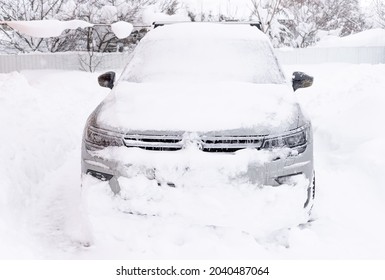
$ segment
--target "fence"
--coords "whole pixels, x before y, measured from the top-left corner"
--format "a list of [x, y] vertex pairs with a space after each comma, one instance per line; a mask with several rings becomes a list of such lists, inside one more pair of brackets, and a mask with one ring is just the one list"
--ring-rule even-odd
[[278, 58], [282, 64], [314, 64], [335, 62], [338, 63], [351, 63], [358, 64], [363, 63], [374, 64], [385, 63], [385, 46], [383, 47], [350, 47], [328, 48], [316, 48], [294, 49], [277, 49], [276, 52]]
[[92, 56], [85, 52], [67, 52], [65, 53], [37, 53], [13, 55], [0, 55], [0, 73], [5, 73], [15, 71], [35, 69], [48, 69], [71, 70], [87, 70], [85, 71], [93, 70], [116, 69], [123, 68], [128, 61], [129, 53], [96, 53]]
[[[71, 52], [67, 53], [40, 53], [13, 55], [0, 55], [0, 73], [4, 73], [29, 69], [51, 69], [74, 70], [83, 70], [96, 69], [101, 71], [108, 69], [116, 69], [123, 68], [127, 62], [129, 57], [129, 53], [114, 53], [96, 54], [91, 58], [88, 53]], [[275, 51], [281, 64], [313, 64], [333, 62], [350, 63], [365, 63], [374, 64], [385, 63], [385, 46], [383, 47], [326, 48], [288, 49], [276, 49]]]

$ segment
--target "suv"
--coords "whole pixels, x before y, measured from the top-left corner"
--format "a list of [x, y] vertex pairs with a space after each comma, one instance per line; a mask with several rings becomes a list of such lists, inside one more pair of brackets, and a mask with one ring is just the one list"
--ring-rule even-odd
[[[115, 72], [108, 72], [98, 77], [99, 85], [113, 89], [110, 93], [88, 118], [85, 128], [82, 146], [82, 172], [109, 183], [113, 193], [120, 193], [121, 178], [130, 178], [142, 173], [150, 180], [156, 180], [157, 184], [173, 187], [195, 179], [188, 174], [199, 168], [205, 182], [213, 178], [206, 174], [211, 167], [227, 180], [237, 180], [261, 187], [266, 186], [279, 187], [285, 185], [305, 184], [302, 207], [310, 211], [314, 196], [313, 145], [311, 122], [304, 116], [293, 92], [299, 88], [307, 87], [312, 84], [313, 78], [301, 72], [295, 72], [289, 85], [274, 54], [269, 38], [253, 24], [193, 23], [162, 24], [152, 30], [142, 39], [132, 55], [119, 80], [115, 82]], [[245, 168], [230, 168], [241, 163]]]

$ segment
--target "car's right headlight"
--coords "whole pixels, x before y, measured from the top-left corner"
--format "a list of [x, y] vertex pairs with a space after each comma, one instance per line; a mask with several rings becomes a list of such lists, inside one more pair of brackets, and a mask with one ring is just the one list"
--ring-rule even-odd
[[102, 129], [89, 125], [86, 128], [85, 134], [85, 138], [86, 146], [87, 144], [93, 148], [104, 148], [110, 146], [121, 146], [123, 145], [122, 138], [119, 134], [106, 130]]
[[309, 127], [307, 126], [302, 128], [301, 128], [290, 134], [279, 136], [268, 138], [265, 139], [262, 146], [263, 149], [265, 149], [285, 148], [285, 147], [294, 149], [298, 151], [298, 153], [301, 153], [305, 151], [307, 142], [308, 140]]

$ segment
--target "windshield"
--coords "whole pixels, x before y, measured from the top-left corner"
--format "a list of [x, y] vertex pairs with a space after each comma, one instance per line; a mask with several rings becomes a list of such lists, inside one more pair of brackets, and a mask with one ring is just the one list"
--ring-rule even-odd
[[122, 80], [133, 82], [155, 82], [172, 81], [176, 82], [185, 81], [230, 81], [249, 82], [261, 84], [280, 84], [285, 83], [285, 79], [270, 45], [267, 40], [257, 40], [237, 38], [233, 39], [231, 38], [205, 37], [200, 40], [195, 36], [192, 38], [186, 36], [178, 38], [157, 38], [154, 40], [143, 40], [136, 49], [132, 59], [126, 68], [122, 76]]

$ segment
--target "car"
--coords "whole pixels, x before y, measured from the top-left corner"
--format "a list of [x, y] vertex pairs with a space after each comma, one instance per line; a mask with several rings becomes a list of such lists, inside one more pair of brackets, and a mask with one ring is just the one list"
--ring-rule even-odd
[[[312, 129], [310, 120], [303, 114], [294, 92], [312, 85], [314, 78], [302, 72], [294, 72], [291, 82], [286, 79], [267, 36], [259, 30], [257, 24], [243, 23], [190, 23], [159, 24], [140, 41], [119, 79], [115, 81], [115, 72], [107, 72], [98, 77], [99, 85], [112, 89], [106, 98], [92, 113], [86, 122], [82, 144], [81, 168], [83, 176], [91, 176], [103, 181], [108, 181], [113, 193], [119, 194], [121, 188], [120, 178], [129, 178], [139, 173], [163, 186], [176, 187], [186, 178], [191, 179], [187, 174], [192, 170], [190, 164], [205, 166], [200, 172], [205, 172], [213, 165], [220, 165], [221, 175], [233, 178], [237, 176], [255, 185], [278, 188], [284, 185], [297, 184], [300, 177], [306, 182], [304, 199], [301, 206], [309, 212], [314, 202], [315, 184]], [[226, 174], [226, 168], [246, 158], [246, 172]], [[175, 164], [171, 171], [165, 167], [171, 161]], [[199, 156], [199, 161], [188, 160], [195, 155]], [[205, 174], [204, 180], [211, 180]]]

